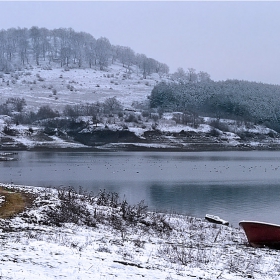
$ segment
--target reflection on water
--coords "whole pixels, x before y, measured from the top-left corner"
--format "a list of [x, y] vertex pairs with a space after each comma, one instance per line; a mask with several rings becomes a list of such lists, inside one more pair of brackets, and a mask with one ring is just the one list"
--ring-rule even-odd
[[255, 220], [259, 220], [276, 223], [280, 223], [280, 219], [278, 213], [280, 197], [280, 188], [279, 184], [273, 185], [251, 185], [247, 184], [243, 185], [238, 184], [230, 185], [225, 183], [224, 185], [218, 184], [201, 185], [193, 184], [181, 184], [173, 185], [172, 188], [158, 184], [151, 185], [150, 190], [150, 195], [154, 208], [160, 210], [165, 209], [165, 205], [169, 205], [169, 209], [177, 213], [188, 214], [199, 217], [203, 217], [207, 213], [217, 214], [230, 221], [232, 225], [237, 226], [239, 221], [244, 219]]
[[8, 162], [0, 162], [0, 174], [1, 182], [42, 186], [72, 186], [77, 187], [82, 186], [87, 189], [97, 192], [101, 189], [118, 192], [121, 196], [125, 196], [132, 204], [144, 199], [151, 209], [169, 211], [203, 217], [207, 213], [219, 215], [237, 227], [239, 220], [246, 219], [280, 223], [280, 219], [277, 215], [280, 196], [280, 152], [209, 152], [187, 153], [153, 152], [119, 152], [115, 153], [95, 152], [19, 152], [18, 161]]

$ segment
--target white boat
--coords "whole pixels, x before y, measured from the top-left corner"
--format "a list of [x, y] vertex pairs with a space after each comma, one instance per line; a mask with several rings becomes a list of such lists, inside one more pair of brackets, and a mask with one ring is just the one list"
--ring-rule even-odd
[[227, 225], [228, 227], [229, 223], [229, 222], [220, 218], [220, 217], [214, 215], [206, 214], [205, 217], [206, 220], [213, 223], [225, 225]]

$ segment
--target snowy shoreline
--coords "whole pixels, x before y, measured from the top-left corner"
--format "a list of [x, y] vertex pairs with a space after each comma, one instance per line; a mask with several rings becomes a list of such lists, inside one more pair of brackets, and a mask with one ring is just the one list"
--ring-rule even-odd
[[237, 145], [233, 145], [226, 143], [222, 143], [215, 144], [211, 143], [203, 145], [200, 143], [193, 143], [188, 145], [182, 146], [169, 145], [161, 144], [148, 144], [138, 143], [134, 143], [113, 143], [107, 144], [100, 146], [89, 146], [81, 145], [74, 143], [62, 143], [58, 146], [57, 143], [49, 143], [46, 145], [39, 143], [28, 146], [17, 145], [11, 146], [0, 146], [0, 151], [4, 152], [33, 151], [54, 151], [59, 152], [63, 151], [68, 152], [82, 152], [87, 151], [98, 152], [102, 152], [106, 151], [111, 152], [126, 151], [141, 152], [145, 151], [160, 152], [192, 152], [215, 151], [251, 151], [255, 150], [262, 151], [273, 151], [280, 150], [280, 143], [257, 143], [259, 144], [246, 143]]
[[[143, 204], [132, 206], [117, 203], [117, 198], [105, 192], [95, 196], [84, 194], [81, 190], [78, 194], [68, 189], [41, 188], [29, 186], [1, 185], [12, 190], [31, 194], [36, 197], [32, 206], [14, 217], [6, 220], [0, 219], [1, 227], [0, 235], [2, 252], [0, 267], [0, 271], [2, 279], [73, 279], [138, 279], [142, 278], [151, 279], [236, 279], [252, 278], [257, 279], [276, 279], [279, 275], [280, 262], [279, 251], [263, 248], [253, 248], [249, 246], [242, 229], [209, 223], [202, 219], [174, 214], [167, 214], [146, 212]], [[64, 208], [66, 203], [74, 207]], [[62, 210], [69, 214], [61, 216]]]

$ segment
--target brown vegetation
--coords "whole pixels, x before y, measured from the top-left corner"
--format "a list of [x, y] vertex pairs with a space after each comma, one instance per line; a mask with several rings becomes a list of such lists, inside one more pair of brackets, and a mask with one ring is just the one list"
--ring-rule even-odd
[[0, 205], [0, 218], [4, 219], [7, 218], [11, 217], [18, 213], [23, 211], [26, 207], [32, 203], [33, 199], [29, 194], [21, 192], [16, 192], [12, 190], [2, 187], [0, 187], [0, 195], [5, 197], [5, 201], [4, 203]]

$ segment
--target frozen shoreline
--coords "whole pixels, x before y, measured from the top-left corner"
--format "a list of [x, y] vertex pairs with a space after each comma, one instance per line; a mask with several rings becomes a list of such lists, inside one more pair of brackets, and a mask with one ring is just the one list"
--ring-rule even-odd
[[[142, 278], [153, 279], [240, 279], [248, 278], [261, 279], [278, 279], [280, 264], [279, 251], [263, 248], [256, 249], [249, 246], [242, 230], [238, 228], [234, 228], [210, 223], [202, 219], [178, 215], [143, 212], [135, 222], [130, 222], [121, 215], [120, 207], [107, 206], [97, 203], [99, 197], [93, 197], [89, 200], [80, 195], [75, 196], [75, 201], [95, 217], [92, 221], [84, 215], [80, 216], [78, 223], [68, 222], [62, 223], [58, 226], [51, 224], [51, 220], [47, 213], [52, 210], [58, 213], [62, 208], [63, 199], [59, 199], [57, 190], [49, 188], [41, 188], [26, 186], [3, 185], [15, 191], [21, 191], [35, 194], [36, 198], [32, 207], [15, 217], [8, 220], [0, 220], [1, 228], [0, 232], [2, 251], [0, 267], [0, 272], [3, 279], [69, 279], [138, 279]], [[64, 197], [62, 192], [59, 197]]]

